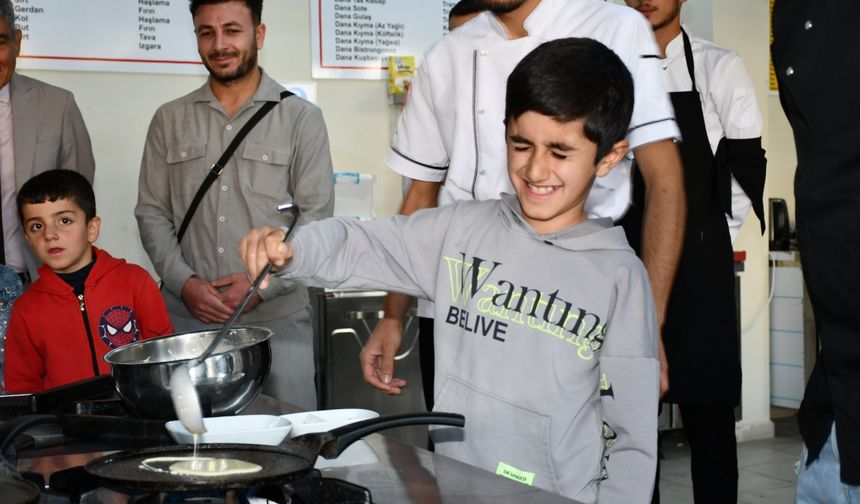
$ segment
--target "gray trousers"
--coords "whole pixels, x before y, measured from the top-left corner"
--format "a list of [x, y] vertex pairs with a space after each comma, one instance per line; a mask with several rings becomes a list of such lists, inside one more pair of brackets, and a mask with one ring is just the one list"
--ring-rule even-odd
[[[274, 320], [244, 323], [240, 321], [239, 325], [266, 327], [274, 332], [271, 340], [272, 356], [272, 367], [262, 392], [277, 399], [289, 402], [306, 410], [318, 410], [315, 382], [315, 367], [313, 347], [313, 332], [311, 322], [311, 306], [286, 317]], [[171, 312], [170, 315], [176, 332], [194, 331], [221, 328], [222, 324], [204, 324], [195, 318], [190, 318]]]

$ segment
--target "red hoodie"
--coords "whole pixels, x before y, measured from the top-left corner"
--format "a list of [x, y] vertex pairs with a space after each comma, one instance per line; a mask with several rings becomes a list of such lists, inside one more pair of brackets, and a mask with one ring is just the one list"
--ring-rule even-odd
[[5, 385], [8, 392], [35, 392], [102, 374], [110, 374], [110, 366], [101, 357], [110, 350], [135, 341], [173, 333], [173, 329], [163, 300], [155, 283], [145, 269], [110, 256], [106, 251], [92, 247], [97, 259], [84, 284], [83, 300], [79, 300], [71, 287], [45, 265], [39, 269], [39, 278], [14, 303], [7, 334], [6, 348]]

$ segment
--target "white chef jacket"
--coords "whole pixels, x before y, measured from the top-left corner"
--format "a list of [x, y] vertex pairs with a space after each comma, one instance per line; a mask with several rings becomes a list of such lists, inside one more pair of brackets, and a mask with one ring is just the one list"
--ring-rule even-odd
[[[615, 51], [631, 71], [635, 84], [635, 105], [628, 138], [633, 148], [657, 141], [680, 136], [660, 69], [659, 54], [651, 28], [638, 12], [630, 8], [595, 0], [543, 0], [525, 21], [526, 37], [511, 40], [504, 26], [489, 12], [483, 13], [437, 42], [427, 53], [411, 85], [407, 103], [401, 115], [387, 159], [388, 166], [402, 175], [418, 180], [443, 182], [439, 197], [439, 205], [461, 199], [495, 199], [502, 192], [513, 192], [507, 171], [504, 120], [505, 97], [507, 76], [524, 56], [543, 42], [566, 37], [588, 37], [599, 41]], [[590, 217], [621, 217], [628, 207], [630, 198], [630, 159], [625, 159], [606, 176], [597, 178], [585, 208]]]
[[[702, 102], [704, 120], [711, 149], [715, 153], [721, 139], [747, 139], [761, 137], [763, 124], [752, 83], [740, 57], [735, 53], [712, 42], [689, 35], [693, 54], [696, 83]], [[687, 68], [682, 35], [678, 34], [666, 47], [666, 58], [661, 60], [669, 92], [691, 91], [691, 82]], [[751, 201], [732, 175], [732, 216], [726, 216], [732, 241], [736, 238], [739, 229], [751, 207]]]

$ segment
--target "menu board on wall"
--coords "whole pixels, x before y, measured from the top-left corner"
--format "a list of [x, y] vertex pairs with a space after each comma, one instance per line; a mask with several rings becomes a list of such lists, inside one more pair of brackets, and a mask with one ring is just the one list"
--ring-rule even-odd
[[206, 73], [197, 53], [192, 21], [186, 0], [13, 0], [17, 25], [23, 32], [22, 49], [17, 63], [20, 68], [63, 70], [201, 74]]
[[447, 14], [457, 0], [311, 0], [312, 76], [316, 78], [347, 79], [387, 79], [387, 56], [392, 55], [412, 55], [419, 61], [424, 52], [447, 32]]

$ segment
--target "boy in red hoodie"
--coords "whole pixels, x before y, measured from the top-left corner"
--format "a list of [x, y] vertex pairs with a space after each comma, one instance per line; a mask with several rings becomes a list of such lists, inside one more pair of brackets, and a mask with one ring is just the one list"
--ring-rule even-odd
[[96, 214], [95, 196], [89, 182], [77, 172], [59, 169], [44, 172], [33, 177], [24, 184], [17, 195], [17, 204], [25, 238], [44, 265], [38, 270], [39, 278], [15, 301], [7, 333], [5, 385], [8, 392], [35, 392], [110, 372], [110, 367], [101, 357], [110, 350], [139, 340], [172, 333], [173, 329], [163, 300], [154, 281], [144, 269], [116, 258], [92, 245], [99, 236], [100, 219]]

